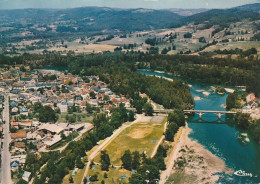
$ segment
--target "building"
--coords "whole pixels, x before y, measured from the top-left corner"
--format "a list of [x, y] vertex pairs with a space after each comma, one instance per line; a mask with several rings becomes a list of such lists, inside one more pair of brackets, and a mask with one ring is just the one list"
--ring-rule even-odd
[[24, 180], [27, 182], [29, 182], [31, 178], [30, 179], [31, 175], [31, 172], [25, 171], [24, 172], [22, 178]]
[[38, 127], [38, 131], [39, 133], [48, 134], [57, 134], [61, 133], [64, 129], [61, 127], [55, 124], [46, 123], [44, 124], [43, 124]]
[[57, 106], [60, 110], [61, 113], [66, 113], [68, 111], [68, 107], [67, 102], [60, 102], [62, 103], [58, 103]]
[[26, 139], [26, 132], [25, 131], [21, 131], [23, 132], [11, 133], [11, 139], [13, 139], [17, 141], [17, 140], [21, 140]]

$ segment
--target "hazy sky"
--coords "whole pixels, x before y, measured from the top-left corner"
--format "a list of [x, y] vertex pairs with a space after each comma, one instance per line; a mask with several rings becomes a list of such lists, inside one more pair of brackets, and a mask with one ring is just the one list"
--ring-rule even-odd
[[69, 8], [85, 6], [96, 6], [107, 7], [128, 8], [151, 8], [155, 9], [176, 8], [226, 8], [233, 7], [245, 4], [260, 2], [260, 0], [0, 0], [0, 9], [10, 9], [33, 8]]

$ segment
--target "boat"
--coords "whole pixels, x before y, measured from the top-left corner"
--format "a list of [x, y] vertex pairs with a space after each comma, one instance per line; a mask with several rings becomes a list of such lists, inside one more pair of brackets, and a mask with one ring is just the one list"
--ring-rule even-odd
[[233, 173], [238, 176], [247, 176], [252, 177], [253, 176], [252, 173], [246, 173], [245, 171], [239, 170]]

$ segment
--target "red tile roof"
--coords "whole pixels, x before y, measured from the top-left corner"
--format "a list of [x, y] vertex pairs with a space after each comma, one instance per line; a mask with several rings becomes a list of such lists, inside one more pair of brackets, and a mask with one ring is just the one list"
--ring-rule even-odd
[[25, 131], [23, 132], [11, 133], [11, 137], [12, 139], [21, 138], [26, 138], [26, 132]]

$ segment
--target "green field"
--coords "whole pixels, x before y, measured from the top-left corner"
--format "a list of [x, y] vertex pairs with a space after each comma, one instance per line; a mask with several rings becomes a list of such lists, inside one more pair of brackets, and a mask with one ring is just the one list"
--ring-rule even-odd
[[[154, 148], [164, 132], [164, 126], [165, 120], [162, 122], [143, 122], [137, 123], [126, 129], [112, 142], [105, 148], [109, 155], [110, 156], [111, 164], [116, 165], [121, 165], [121, 157], [124, 153], [128, 148], [131, 152], [136, 151], [140, 152], [141, 154], [144, 150], [149, 157], [152, 153]], [[100, 157], [96, 157], [95, 161], [98, 162], [100, 161]], [[154, 139], [157, 142], [153, 142]]]
[[[75, 123], [89, 122], [90, 123], [92, 121], [93, 117], [92, 115], [85, 112], [83, 113], [84, 112], [80, 113], [76, 113], [74, 112], [73, 114], [63, 113], [59, 114], [58, 122], [61, 123], [67, 122], [66, 118], [67, 114], [69, 116], [71, 116], [75, 114], [76, 116], [76, 121]], [[80, 116], [80, 120], [79, 122], [79, 118]]]
[[[101, 171], [101, 166], [97, 165], [95, 165], [89, 170], [88, 175], [89, 176], [94, 176], [92, 175], [97, 174], [98, 178], [98, 181], [94, 182], [90, 182], [93, 183], [100, 184], [103, 179], [107, 184], [119, 184], [117, 183], [123, 184], [127, 184], [129, 180], [130, 175], [131, 177], [131, 172], [127, 170], [119, 168], [110, 168], [109, 171]], [[123, 179], [122, 180], [121, 176], [125, 174], [128, 177]], [[108, 178], [104, 178], [104, 173], [107, 173]]]

